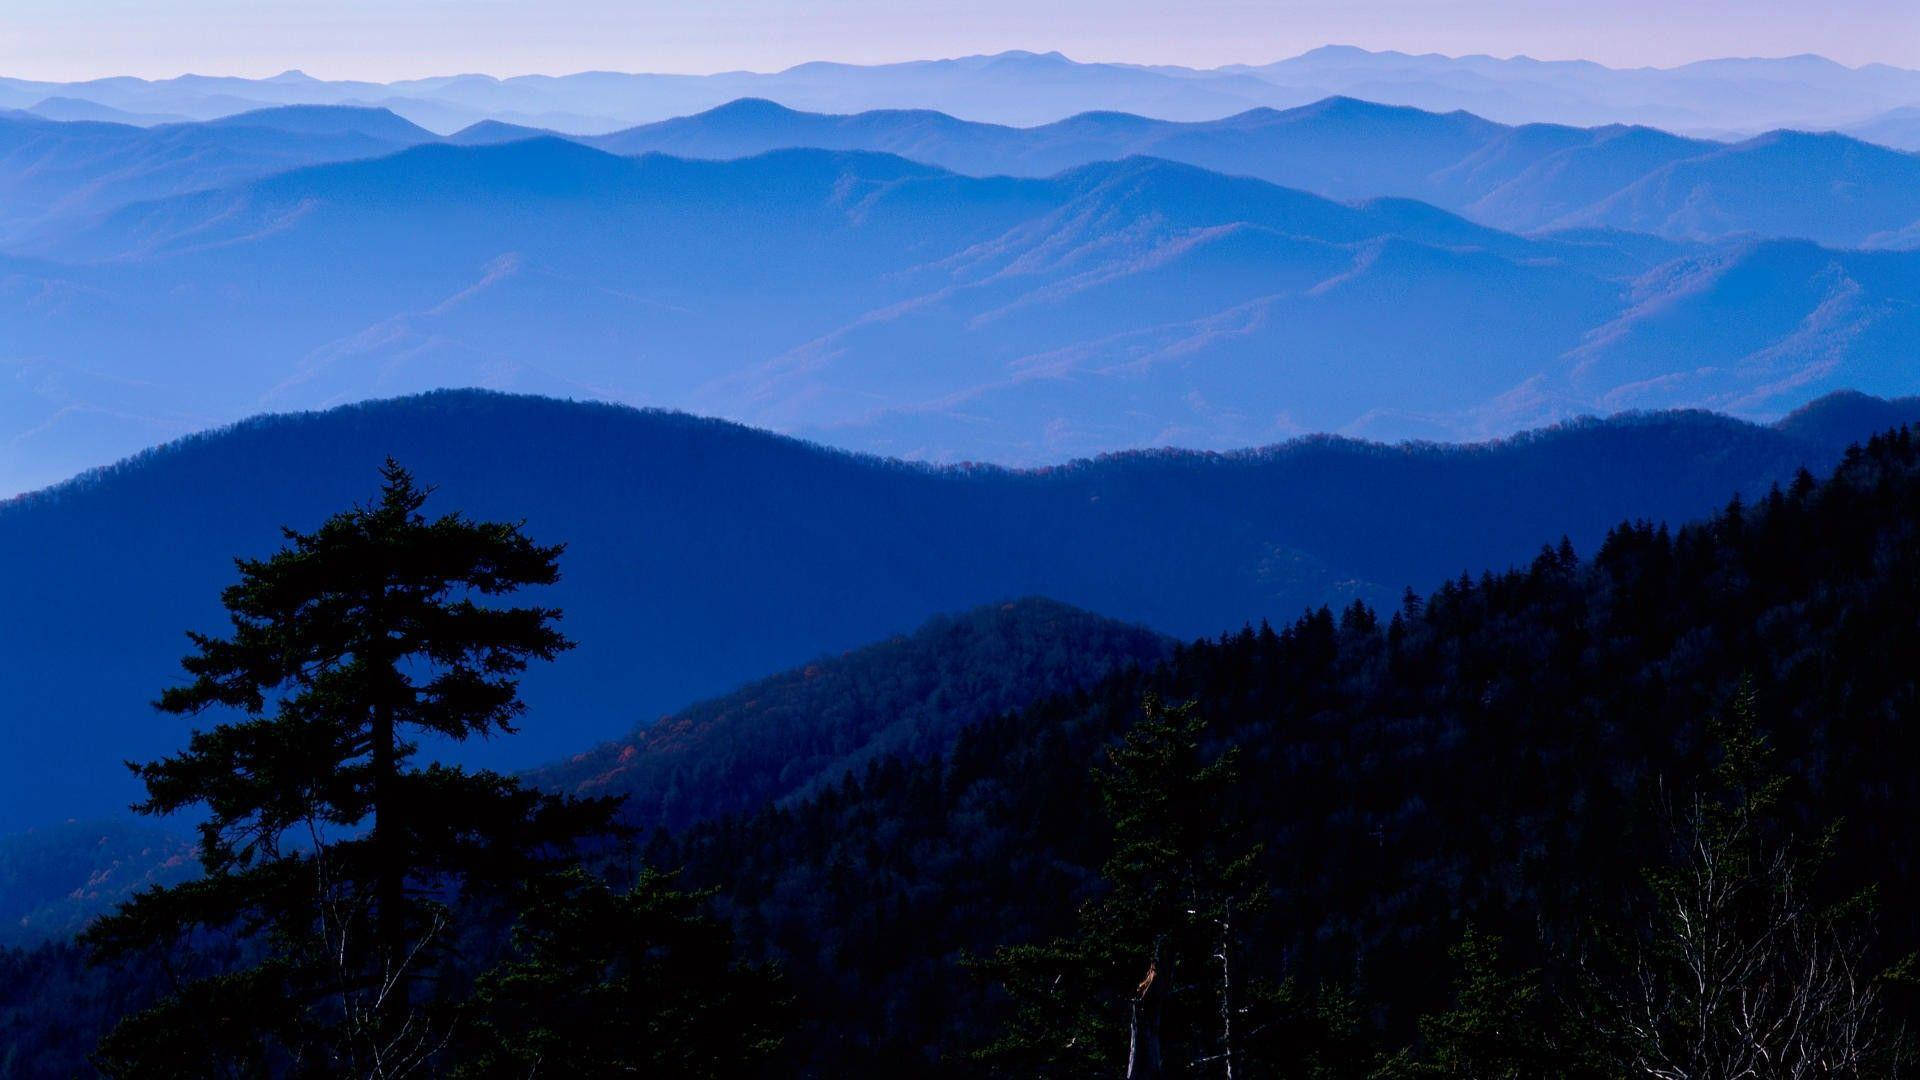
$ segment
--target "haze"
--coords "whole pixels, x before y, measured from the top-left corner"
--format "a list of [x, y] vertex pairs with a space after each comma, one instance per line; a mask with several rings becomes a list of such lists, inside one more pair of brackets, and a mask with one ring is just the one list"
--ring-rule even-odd
[[967, 0], [902, 5], [885, 0], [728, 0], [696, 5], [647, 0], [40, 0], [13, 0], [0, 24], [0, 74], [56, 81], [123, 75], [165, 77], [190, 72], [259, 76], [297, 67], [322, 77], [382, 80], [466, 71], [512, 74], [607, 70], [699, 73], [733, 69], [776, 70], [817, 58], [870, 63], [1021, 48], [1058, 49], [1078, 59], [1213, 66], [1271, 61], [1329, 42], [1414, 52], [1524, 54], [1543, 59], [1589, 59], [1612, 66], [1670, 66], [1710, 57], [1819, 53], [1842, 63], [1920, 66], [1920, 8], [1905, 0], [1830, 3], [1705, 0], [1680, 7], [1662, 0], [1494, 2], [1490, 0], [1191, 0], [1177, 5], [1136, 0]]

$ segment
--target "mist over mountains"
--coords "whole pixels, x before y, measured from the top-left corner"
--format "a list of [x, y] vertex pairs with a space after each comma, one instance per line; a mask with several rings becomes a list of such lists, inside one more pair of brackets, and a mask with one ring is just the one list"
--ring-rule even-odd
[[[1274, 63], [1198, 68], [1078, 62], [1053, 52], [713, 74], [456, 75], [386, 83], [213, 77], [0, 83], [0, 787], [0, 1077], [198, 1070], [232, 1033], [236, 1076], [411, 1055], [400, 1071], [502, 1073], [496, 1036], [527, 1070], [675, 1072], [743, 1045], [773, 1075], [1031, 1075], [1086, 1052], [1089, 1075], [1126, 1060], [1163, 1071], [1565, 1075], [1588, 1041], [1645, 1071], [1651, 1030], [1735, 1032], [1735, 1053], [1863, 1076], [1882, 995], [1920, 996], [1869, 973], [1918, 942], [1909, 733], [1920, 483], [1920, 72], [1801, 56], [1645, 68], [1324, 48]], [[1753, 932], [1721, 1020], [1654, 985], [1648, 956], [1691, 985], [1689, 945]], [[1824, 906], [1884, 884], [1890, 953], [1871, 954], [1865, 905]], [[999, 1012], [1045, 1019], [1062, 1006], [1060, 1030], [993, 1041]], [[1595, 1007], [1647, 999], [1623, 1028], [1566, 1010]], [[1687, 911], [1693, 864], [1712, 871], [1698, 922]], [[1724, 783], [1683, 812], [1689, 774]], [[1748, 1054], [1781, 1030], [1802, 1050]]]
[[[109, 81], [28, 102], [0, 124], [0, 488], [27, 491], [170, 439], [244, 418], [459, 387], [672, 407], [817, 441], [838, 450], [667, 414], [460, 392], [242, 425], [0, 508], [6, 551], [67, 553], [65, 570], [7, 586], [13, 607], [58, 607], [43, 588], [100, 573], [184, 619], [118, 628], [129, 664], [99, 685], [98, 716], [146, 699], [171, 674], [177, 631], [208, 615], [228, 558], [359, 494], [375, 447], [400, 453], [476, 513], [525, 514], [571, 541], [592, 589], [565, 598], [583, 637], [662, 656], [639, 701], [606, 655], [571, 675], [550, 752], [579, 747], [706, 693], [979, 604], [1038, 594], [1181, 636], [1345, 597], [1383, 600], [1567, 531], [1582, 542], [1626, 515], [1693, 516], [1734, 490], [1754, 490], [1907, 413], [1875, 402], [1911, 394], [1920, 313], [1920, 157], [1846, 136], [1777, 130], [1730, 142], [1637, 126], [1518, 123], [1337, 96], [1186, 121], [1112, 110], [1146, 91], [1218, 94], [1313, 72], [1416, 72], [1439, 61], [1334, 50], [1228, 75], [1091, 65], [1032, 55], [870, 69], [812, 65], [779, 76], [837, 103], [869, 91], [893, 108], [828, 115], [756, 98], [600, 135], [556, 135], [588, 93], [631, 91], [631, 77], [406, 83], [423, 100], [487, 102], [486, 119], [458, 130], [394, 104], [313, 103], [327, 85], [295, 75], [262, 82], [269, 107], [238, 112], [248, 80]], [[940, 79], [957, 96], [1045, 71], [1104, 108], [1025, 128], [901, 106]], [[1688, 78], [1726, 88], [1758, 74], [1904, 95], [1900, 73], [1801, 61], [1700, 66]], [[755, 612], [769, 595], [794, 605], [755, 630], [709, 626], [696, 656], [634, 628], [635, 611]], [[46, 783], [121, 797], [59, 730], [34, 728]], [[1453, 77], [1573, 79], [1597, 94], [1629, 73], [1470, 59], [1445, 62]], [[61, 615], [20, 640], [51, 657], [93, 632]], [[1112, 537], [1184, 506], [1181, 539]], [[848, 449], [905, 459], [1050, 466], [943, 470], [839, 453]], [[1705, 408], [1777, 427], [1682, 412], [1560, 424], [1580, 415]], [[632, 552], [665, 539], [660, 576], [632, 563]], [[55, 708], [50, 689], [14, 686], [28, 710]], [[1357, 490], [1419, 504], [1353, 510]], [[1166, 445], [1185, 452], [1056, 463]], [[1137, 566], [1163, 568], [1135, 588], [1118, 584]], [[1497, 441], [1465, 449], [1383, 440]], [[531, 448], [535, 459], [509, 469], [502, 448]], [[1320, 432], [1376, 441], [1284, 442]]]
[[[1911, 246], [1920, 238], [1920, 157], [1840, 135], [1777, 131], [1735, 143], [1686, 138], [1642, 126], [1498, 125], [1466, 112], [1440, 114], [1338, 96], [1285, 111], [1257, 109], [1215, 121], [1182, 123], [1095, 112], [1034, 128], [1019, 128], [964, 122], [943, 114], [896, 110], [841, 116], [800, 113], [766, 101], [741, 100], [711, 111], [581, 141], [620, 154], [658, 152], [698, 158], [737, 158], [795, 146], [888, 152], [972, 175], [1042, 176], [1100, 161], [1147, 155], [1348, 200], [1390, 196], [1419, 199], [1496, 228], [1518, 232], [1606, 228], [1701, 242], [1743, 236], [1798, 237], [1840, 247]], [[455, 137], [464, 143], [527, 138], [527, 131], [482, 126]]]
[[1046, 123], [1091, 110], [1114, 110], [1179, 121], [1217, 119], [1257, 106], [1287, 108], [1338, 94], [1441, 111], [1462, 109], [1503, 122], [1551, 122], [1583, 125], [1646, 124], [1692, 134], [1752, 133], [1781, 126], [1820, 129], [1882, 123], [1883, 115], [1920, 102], [1920, 73], [1875, 63], [1852, 69], [1817, 56], [1709, 60], [1669, 69], [1613, 69], [1589, 62], [1380, 52], [1330, 45], [1278, 62], [1211, 69], [1077, 62], [1055, 53], [1022, 52], [876, 65], [812, 62], [774, 73], [730, 72], [704, 76], [599, 72], [502, 78], [472, 73], [383, 83], [321, 80], [295, 70], [264, 79], [188, 75], [160, 81], [113, 77], [70, 84], [0, 78], [0, 107], [77, 117], [147, 122], [172, 117], [208, 119], [276, 104], [337, 104], [385, 107], [443, 134], [486, 119], [578, 133], [598, 133], [707, 109], [741, 97], [763, 97], [796, 108], [841, 113], [881, 108], [933, 109], [974, 120], [1025, 125]]
[[1920, 216], [1920, 158], [1834, 136], [1774, 135], [1725, 147], [1641, 129], [1509, 128], [1482, 120], [1341, 100], [1190, 126], [1101, 113], [1030, 132], [903, 112], [825, 118], [751, 102], [586, 144], [487, 128], [451, 144], [387, 111], [291, 106], [205, 124], [154, 127], [0, 120], [0, 188], [14, 196], [0, 225], [0, 351], [13, 378], [0, 398], [0, 490], [33, 488], [166, 439], [255, 413], [470, 385], [688, 409], [892, 456], [1031, 464], [1148, 445], [1230, 449], [1323, 430], [1374, 438], [1481, 439], [1580, 414], [1700, 406], [1765, 419], [1837, 389], [1910, 393], [1920, 256], [1907, 249]]

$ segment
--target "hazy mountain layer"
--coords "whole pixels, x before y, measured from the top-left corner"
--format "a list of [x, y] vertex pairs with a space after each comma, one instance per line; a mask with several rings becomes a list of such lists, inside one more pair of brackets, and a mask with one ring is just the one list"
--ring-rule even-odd
[[[807, 114], [761, 99], [741, 99], [702, 113], [576, 140], [617, 154], [664, 153], [684, 157], [730, 159], [795, 148], [885, 152], [970, 175], [1046, 176], [1092, 163], [1148, 155], [1345, 199], [1397, 196], [1420, 199], [1510, 232], [1604, 225], [1684, 239], [1716, 239], [1741, 235], [1807, 238], [1835, 246], [1912, 246], [1920, 207], [1920, 157], [1843, 137], [1776, 132], [1735, 144], [1685, 138], [1646, 127], [1497, 124], [1466, 113], [1439, 114], [1345, 98], [1332, 98], [1288, 110], [1256, 109], [1217, 120], [1178, 123], [1113, 112], [1089, 113], [1029, 129], [966, 121], [935, 111], [887, 110], [848, 115]], [[32, 112], [0, 118], [0, 241], [20, 242], [129, 203], [252, 180], [297, 166], [376, 156], [440, 138], [383, 108], [284, 105], [207, 122], [140, 128], [123, 123], [53, 123]], [[520, 125], [485, 120], [445, 138], [458, 145], [493, 145], [553, 133]], [[1897, 120], [1880, 126], [1897, 138]]]
[[[889, 152], [973, 175], [1043, 176], [1089, 163], [1142, 154], [1257, 178], [1343, 200], [1390, 195], [1420, 199], [1511, 232], [1603, 226], [1687, 240], [1715, 240], [1744, 235], [1811, 239], [1834, 246], [1912, 246], [1920, 240], [1920, 157], [1840, 136], [1775, 132], [1731, 145], [1640, 127], [1506, 126], [1466, 113], [1439, 114], [1336, 97], [1286, 111], [1260, 109], [1213, 121], [1182, 123], [1114, 113], [1089, 114], [1030, 129], [964, 122], [938, 112], [886, 111], [844, 116], [801, 113], [766, 101], [740, 100], [719, 109], [582, 141], [617, 153], [662, 152], [691, 157], [733, 158], [794, 146]], [[495, 142], [527, 137], [528, 131], [493, 125], [462, 132], [460, 142]]]
[[195, 849], [185, 829], [170, 830], [145, 823], [116, 818], [48, 823], [0, 836], [0, 947], [67, 938], [79, 932], [88, 921], [150, 886], [175, 884], [201, 873]]
[[178, 123], [145, 128], [78, 117], [64, 123], [30, 114], [0, 115], [0, 243], [13, 243], [129, 203], [248, 181], [299, 166], [382, 155], [434, 138], [430, 133], [384, 111], [288, 107], [245, 114], [207, 123]]
[[624, 408], [461, 392], [258, 421], [183, 441], [82, 480], [0, 506], [0, 606], [17, 615], [0, 625], [0, 698], [9, 704], [0, 718], [0, 830], [116, 811], [137, 792], [121, 763], [177, 749], [192, 721], [155, 715], [147, 704], [177, 677], [187, 629], [220, 630], [219, 589], [233, 578], [231, 557], [271, 551], [283, 525], [306, 528], [374, 490], [378, 460], [393, 453], [439, 488], [433, 506], [525, 522], [535, 538], [568, 543], [562, 584], [541, 597], [567, 610], [565, 628], [581, 647], [527, 682], [532, 708], [520, 736], [463, 750], [468, 760], [512, 768], [550, 761], [749, 679], [912, 629], [933, 615], [1036, 594], [1183, 637], [1359, 597], [1391, 604], [1406, 584], [1424, 589], [1465, 569], [1530, 560], [1543, 538], [1566, 533], [1584, 550], [1624, 517], [1685, 518], [1837, 458], [1845, 442], [1920, 413], [1920, 405], [1842, 397], [1770, 428], [1699, 414], [1663, 414], [1575, 424], [1488, 445], [1386, 447], [1323, 437], [1244, 454], [1142, 453], [1030, 472], [930, 468], [849, 455], [719, 422]]
[[1144, 157], [1084, 166], [1046, 178], [966, 177], [890, 155], [794, 149], [731, 162], [619, 157], [553, 138], [490, 146], [430, 145], [126, 207], [0, 258], [0, 322], [14, 379], [0, 396], [0, 490], [32, 487], [180, 434], [255, 413], [465, 384], [681, 407], [889, 455], [1028, 463], [1160, 444], [1229, 449], [1321, 430], [1384, 438], [1483, 438], [1586, 412], [1704, 405], [1764, 419], [1837, 388], [1912, 393], [1920, 253], [1829, 251], [1800, 242], [1758, 242], [1707, 249], [1597, 228], [1523, 239], [1404, 199], [1342, 204], [1296, 190]]
[[52, 98], [82, 100], [139, 117], [168, 114], [207, 118], [278, 104], [383, 105], [429, 128], [446, 133], [485, 119], [578, 132], [599, 132], [703, 110], [740, 97], [765, 97], [798, 108], [845, 113], [877, 108], [932, 108], [975, 120], [1038, 125], [1090, 110], [1117, 110], [1170, 119], [1215, 119], [1256, 106], [1291, 107], [1336, 94], [1444, 111], [1463, 109], [1506, 122], [1637, 123], [1690, 132], [1751, 132], [1779, 127], [1825, 128], [1864, 122], [1888, 110], [1920, 103], [1920, 73], [1878, 64], [1851, 69], [1816, 56], [1712, 60], [1669, 69], [1613, 69], [1582, 61], [1544, 62], [1522, 57], [1412, 55], [1330, 46], [1274, 63], [1209, 69], [1076, 62], [1056, 53], [1023, 52], [866, 66], [816, 61], [775, 73], [732, 72], [705, 76], [599, 73], [501, 78], [471, 74], [381, 83], [319, 80], [297, 71], [266, 79], [196, 76], [154, 81], [118, 77], [71, 84], [0, 79], [0, 108], [34, 109]]

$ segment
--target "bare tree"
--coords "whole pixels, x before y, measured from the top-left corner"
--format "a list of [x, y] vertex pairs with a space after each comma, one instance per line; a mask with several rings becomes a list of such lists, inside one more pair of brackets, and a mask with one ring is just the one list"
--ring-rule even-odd
[[1743, 691], [1727, 719], [1716, 726], [1723, 754], [1708, 791], [1665, 813], [1670, 858], [1648, 875], [1652, 902], [1611, 963], [1588, 958], [1584, 1013], [1612, 1070], [1654, 1080], [1790, 1080], [1887, 1075], [1894, 1048], [1884, 1022], [1883, 981], [1870, 970], [1870, 904], [1866, 896], [1834, 905], [1817, 900], [1814, 885], [1830, 845], [1831, 831], [1809, 838], [1793, 834], [1777, 814], [1786, 780], [1772, 769], [1767, 741], [1754, 731], [1752, 694]]
[[415, 934], [398, 953], [367, 949], [366, 930], [374, 924], [374, 899], [363, 890], [354, 890], [332, 871], [333, 853], [322, 824], [308, 817], [315, 895], [314, 950], [326, 979], [325, 994], [340, 1020], [333, 1045], [322, 1050], [332, 1070], [340, 1075], [376, 1080], [395, 1080], [420, 1073], [451, 1038], [451, 1027], [443, 1024], [437, 1031], [432, 1017], [401, 990], [420, 970], [450, 923], [444, 908], [430, 907]]

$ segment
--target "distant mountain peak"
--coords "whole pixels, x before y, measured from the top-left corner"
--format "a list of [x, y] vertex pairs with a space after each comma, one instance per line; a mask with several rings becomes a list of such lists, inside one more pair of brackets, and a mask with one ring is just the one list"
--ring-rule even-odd
[[987, 56], [986, 59], [999, 60], [1041, 60], [1060, 63], [1072, 63], [1072, 61], [1062, 53], [1056, 50], [1041, 52], [1017, 49], [1011, 49]]
[[758, 120], [781, 119], [813, 114], [805, 113], [764, 97], [741, 97], [696, 114], [694, 118], [713, 120]]
[[433, 133], [407, 120], [384, 106], [337, 104], [289, 104], [241, 112], [204, 123], [210, 126], [229, 127], [262, 127], [303, 134], [334, 134], [357, 133], [393, 142], [410, 144], [434, 140]]
[[1354, 45], [1331, 43], [1305, 51], [1294, 58], [1296, 59], [1319, 58], [1359, 58], [1386, 54], [1378, 53]]

